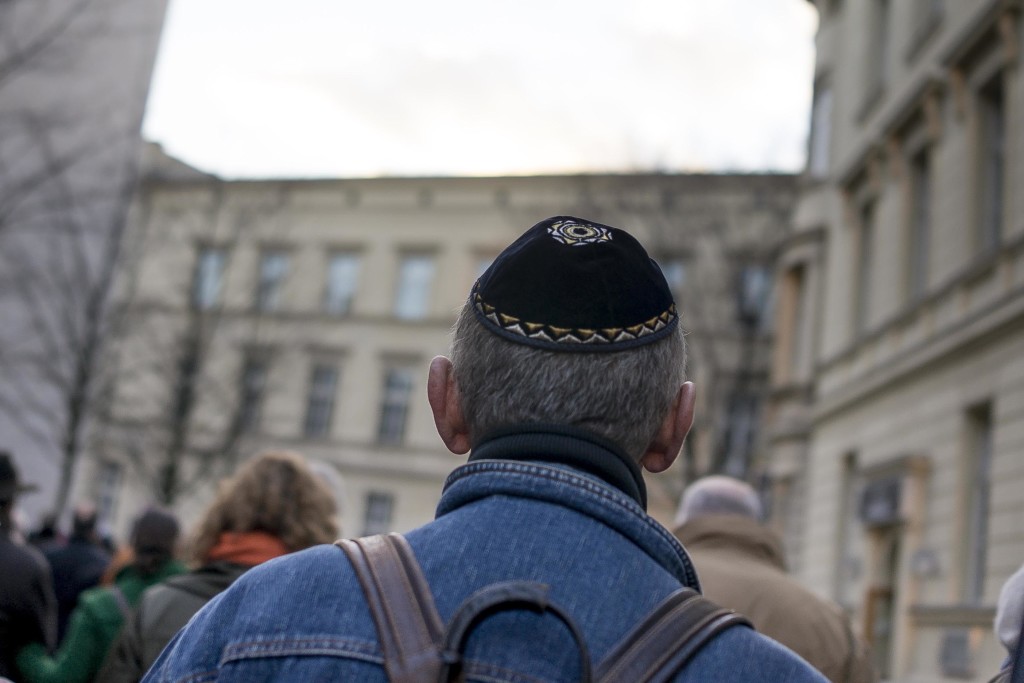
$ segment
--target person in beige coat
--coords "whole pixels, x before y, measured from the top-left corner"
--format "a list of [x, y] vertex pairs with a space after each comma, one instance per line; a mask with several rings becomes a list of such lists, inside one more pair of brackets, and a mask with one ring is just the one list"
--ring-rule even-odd
[[685, 491], [681, 502], [674, 532], [694, 561], [705, 597], [747, 616], [759, 632], [781, 643], [802, 657], [834, 683], [872, 683], [877, 680], [867, 648], [853, 633], [846, 615], [838, 605], [822, 599], [803, 587], [787, 574], [781, 541], [777, 535], [761, 523], [762, 507], [757, 493], [746, 483], [728, 477], [714, 476], [698, 480]]

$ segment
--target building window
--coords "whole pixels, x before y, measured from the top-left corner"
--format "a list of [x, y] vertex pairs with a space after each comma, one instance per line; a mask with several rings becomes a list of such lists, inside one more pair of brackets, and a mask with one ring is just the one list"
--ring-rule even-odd
[[384, 492], [372, 491], [367, 494], [362, 536], [385, 533], [391, 530], [391, 526], [394, 503], [394, 495]]
[[193, 305], [200, 310], [206, 310], [213, 307], [219, 300], [226, 254], [224, 248], [204, 247], [200, 249], [193, 284]]
[[435, 265], [433, 257], [429, 255], [407, 255], [401, 259], [395, 303], [395, 316], [404, 319], [421, 319], [427, 315], [435, 269]]
[[724, 473], [735, 478], [743, 479], [747, 477], [752, 457], [760, 403], [755, 395], [744, 392], [737, 392], [728, 400], [727, 417], [721, 447], [723, 455], [721, 460]]
[[244, 364], [240, 380], [240, 396], [238, 418], [238, 423], [241, 431], [252, 431], [257, 429], [260, 423], [262, 403], [268, 369], [266, 360], [250, 357]]
[[767, 266], [760, 264], [744, 266], [740, 272], [738, 294], [738, 308], [740, 321], [751, 329], [762, 329], [769, 323], [771, 303], [771, 271]]
[[982, 251], [996, 249], [1001, 239], [1004, 211], [1006, 164], [1006, 138], [1005, 95], [1002, 76], [997, 74], [979, 93], [980, 165], [979, 176], [980, 213], [979, 220], [979, 245]]
[[874, 578], [871, 585], [867, 590], [865, 607], [867, 628], [867, 640], [870, 645], [876, 671], [882, 680], [891, 680], [893, 676], [896, 631], [900, 612], [899, 578], [900, 574], [902, 549], [902, 536], [898, 531], [891, 529], [883, 530], [875, 542], [876, 565], [873, 569]]
[[263, 253], [260, 260], [256, 298], [256, 308], [260, 311], [272, 311], [279, 308], [281, 293], [288, 268], [288, 254], [281, 250], [271, 250]]
[[873, 259], [874, 226], [876, 209], [873, 202], [868, 202], [863, 205], [860, 212], [860, 220], [857, 249], [856, 280], [854, 308], [854, 331], [858, 336], [866, 331], [870, 312]]
[[399, 444], [403, 441], [404, 437], [413, 382], [413, 369], [405, 367], [388, 369], [385, 379], [378, 434], [378, 441], [383, 444]]
[[331, 256], [328, 267], [326, 295], [324, 305], [326, 312], [333, 315], [345, 315], [350, 313], [358, 281], [359, 267], [359, 258], [357, 254], [351, 253], [338, 253]]
[[856, 452], [849, 452], [843, 458], [842, 463], [837, 525], [837, 568], [835, 578], [835, 596], [840, 605], [849, 609], [853, 607], [855, 602], [855, 595], [852, 589], [858, 573], [861, 560], [857, 553], [860, 545], [856, 538], [859, 528], [858, 502], [862, 484], [859, 473], [858, 458]]
[[781, 280], [779, 302], [777, 316], [777, 332], [773, 371], [776, 383], [782, 385], [797, 380], [797, 370], [800, 366], [803, 353], [803, 334], [806, 302], [806, 292], [805, 281], [806, 265], [798, 264], [788, 270]]
[[832, 90], [830, 86], [819, 83], [815, 89], [812, 107], [807, 170], [809, 175], [814, 178], [824, 178], [828, 175], [833, 95]]
[[328, 434], [331, 422], [338, 378], [338, 370], [335, 366], [323, 364], [316, 364], [313, 369], [310, 382], [304, 432], [307, 437], [323, 437]]
[[122, 466], [117, 462], [105, 461], [100, 464], [95, 483], [95, 496], [97, 508], [97, 519], [108, 524], [112, 522], [116, 513], [122, 477]]
[[867, 48], [867, 63], [866, 67], [867, 81], [867, 99], [869, 105], [878, 99], [886, 84], [890, 47], [889, 24], [890, 0], [871, 0], [869, 4], [869, 29], [867, 33], [870, 38], [866, 44]]
[[908, 294], [911, 301], [917, 300], [926, 292], [928, 284], [928, 267], [930, 247], [931, 221], [931, 165], [928, 150], [923, 150], [912, 158], [910, 165], [910, 218], [908, 248]]
[[964, 574], [963, 597], [968, 604], [980, 604], [984, 598], [985, 578], [988, 552], [988, 528], [991, 494], [991, 471], [993, 451], [993, 432], [992, 407], [989, 402], [967, 410], [967, 445], [965, 473], [966, 530], [964, 541], [963, 556], [966, 562]]

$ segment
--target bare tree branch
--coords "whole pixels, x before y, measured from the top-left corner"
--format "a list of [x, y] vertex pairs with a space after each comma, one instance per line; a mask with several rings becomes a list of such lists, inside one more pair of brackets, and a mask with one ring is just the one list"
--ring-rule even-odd
[[61, 14], [49, 25], [43, 30], [30, 37], [26, 44], [15, 46], [5, 54], [3, 59], [0, 63], [0, 90], [10, 80], [22, 73], [31, 62], [36, 59], [64, 35], [80, 16], [92, 0], [76, 0], [71, 6], [63, 10]]

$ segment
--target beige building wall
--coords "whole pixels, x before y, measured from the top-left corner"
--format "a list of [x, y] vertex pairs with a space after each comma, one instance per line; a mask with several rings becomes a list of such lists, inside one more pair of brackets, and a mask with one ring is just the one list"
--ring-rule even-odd
[[767, 434], [772, 454], [767, 466], [777, 498], [775, 523], [784, 531], [801, 576], [811, 587], [849, 607], [857, 627], [875, 644], [876, 660], [887, 681], [989, 680], [1005, 656], [990, 630], [1001, 583], [1024, 562], [1024, 456], [1024, 204], [1017, 188], [1024, 187], [1024, 72], [1021, 68], [1021, 3], [1001, 1], [821, 1], [815, 95], [808, 167], [801, 179], [793, 229], [784, 244], [777, 273], [780, 301]]
[[[704, 388], [698, 428], [683, 464], [649, 481], [652, 514], [669, 524], [685, 477], [713, 463], [728, 427], [729, 387], [757, 395], [765, 386], [770, 331], [764, 323], [752, 330], [737, 323], [740, 283], [756, 269], [769, 273], [771, 236], [786, 230], [792, 196], [792, 176], [680, 176], [656, 175], [475, 178], [395, 178], [292, 181], [220, 181], [167, 157], [155, 146], [148, 149], [150, 170], [139, 194], [127, 251], [135, 267], [119, 285], [118, 302], [124, 322], [117, 345], [119, 376], [105, 429], [81, 485], [99, 496], [116, 496], [118, 528], [159, 489], [162, 468], [177, 451], [182, 484], [174, 503], [189, 522], [199, 515], [215, 481], [242, 459], [266, 448], [293, 448], [330, 467], [339, 477], [346, 536], [385, 528], [404, 532], [431, 519], [446, 475], [462, 461], [446, 451], [436, 434], [425, 396], [426, 367], [433, 356], [447, 352], [451, 325], [481, 268], [528, 227], [547, 216], [569, 213], [632, 230], [674, 278], [690, 340], [693, 373]], [[423, 312], [403, 319], [395, 309], [404, 257], [425, 257], [434, 265]], [[411, 378], [404, 434], [392, 444], [380, 437], [388, 371], [407, 367]], [[359, 263], [350, 310], [340, 316], [325, 311], [331, 256], [350, 253]], [[329, 428], [313, 437], [306, 431], [314, 371], [318, 364], [338, 368]], [[257, 423], [231, 440], [232, 420], [239, 412], [247, 357], [267, 363]], [[224, 251], [222, 283], [215, 304], [198, 311], [194, 300], [200, 254], [211, 247]], [[255, 305], [262, 254], [284, 253], [288, 261], [275, 308], [260, 312]], [[192, 337], [199, 363], [186, 420], [174, 421], [180, 407], [183, 348]], [[187, 435], [176, 451], [173, 433]], [[756, 448], [756, 432], [745, 436]]]

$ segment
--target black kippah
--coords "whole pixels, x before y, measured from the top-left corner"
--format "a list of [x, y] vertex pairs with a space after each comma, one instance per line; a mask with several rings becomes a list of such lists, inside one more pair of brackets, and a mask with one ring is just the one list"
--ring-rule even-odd
[[623, 230], [574, 217], [558, 216], [539, 222], [506, 248], [476, 282], [470, 296], [476, 313], [485, 328], [513, 342], [559, 351], [593, 352], [622, 350], [656, 341], [671, 333], [679, 321], [672, 294], [660, 269], [636, 239]]

